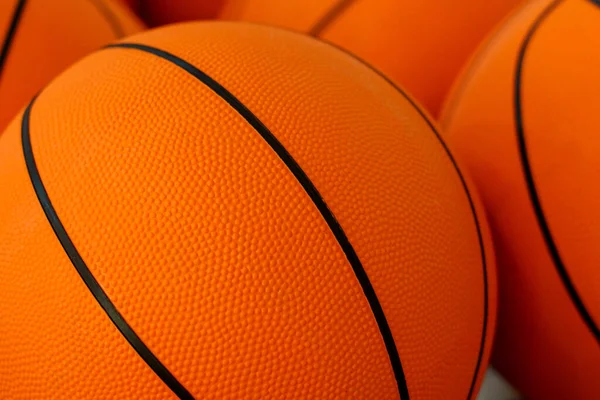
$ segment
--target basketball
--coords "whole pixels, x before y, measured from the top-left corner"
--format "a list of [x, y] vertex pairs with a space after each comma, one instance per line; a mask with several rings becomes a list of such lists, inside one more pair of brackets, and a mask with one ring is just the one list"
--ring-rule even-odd
[[471, 174], [487, 209], [498, 258], [500, 316], [492, 364], [529, 399], [600, 399], [600, 268], [600, 210], [597, 206], [599, 195], [597, 177], [600, 170], [600, 119], [597, 112], [600, 106], [600, 79], [597, 73], [600, 67], [600, 8], [598, 2], [581, 0], [542, 1], [529, 2], [502, 27], [477, 54], [447, 103], [442, 119], [449, 145]]
[[9, 122], [22, 107], [57, 74], [80, 58], [112, 41], [142, 29], [142, 24], [131, 12], [118, 2], [110, 0], [1, 0], [0, 5], [0, 82], [0, 131], [4, 130]]
[[378, 399], [474, 398], [486, 366], [495, 325], [495, 265], [490, 236], [475, 193], [424, 111], [401, 89], [348, 53], [306, 35], [259, 25], [201, 21], [145, 32], [108, 46], [82, 59], [47, 86], [12, 122], [0, 140], [0, 187], [14, 187], [0, 198], [0, 393], [7, 398], [110, 398], [253, 399], [345, 398]]
[[164, 1], [145, 0], [141, 2], [150, 21], [172, 22], [190, 19], [215, 17], [226, 20], [245, 21], [274, 25], [296, 30], [333, 42], [368, 62], [413, 94], [433, 116], [437, 116], [442, 102], [460, 69], [483, 38], [520, 0], [455, 1], [443, 0], [344, 0], [340, 1], [306, 0], [237, 0], [203, 1], [176, 0]]

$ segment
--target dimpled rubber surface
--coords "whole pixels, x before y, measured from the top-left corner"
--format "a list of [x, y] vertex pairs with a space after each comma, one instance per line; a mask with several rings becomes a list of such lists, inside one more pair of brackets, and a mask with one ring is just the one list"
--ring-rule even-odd
[[[225, 101], [193, 76], [166, 60], [135, 49], [108, 48], [86, 58], [49, 86], [36, 101], [31, 112], [31, 141], [39, 172], [57, 213], [77, 249], [118, 310], [153, 353], [196, 398], [398, 398], [398, 389], [382, 337], [361, 287], [338, 242], [302, 186], [265, 140]], [[484, 311], [483, 266], [474, 216], [456, 170], [428, 124], [406, 98], [375, 73], [346, 54], [304, 36], [263, 27], [220, 23], [182, 25], [149, 33], [133, 39], [173, 53], [201, 69], [237, 96], [275, 135], [312, 180], [354, 246], [381, 302], [399, 351], [412, 398], [465, 398], [471, 385], [480, 346]], [[494, 285], [490, 284], [489, 336], [493, 330]], [[117, 361], [122, 355], [110, 352]]]
[[[523, 158], [519, 151], [517, 114], [520, 118], [530, 170], [543, 215], [576, 293], [596, 325], [600, 322], [598, 295], [600, 280], [598, 239], [600, 241], [597, 176], [599, 169], [600, 144], [597, 133], [600, 123], [597, 113], [600, 82], [597, 75], [600, 59], [597, 53], [600, 7], [589, 0], [542, 1], [529, 3], [505, 25], [476, 58], [448, 103], [443, 120], [449, 143], [471, 173], [489, 213], [498, 256], [500, 300], [498, 332], [493, 359], [494, 366], [527, 398], [586, 399], [600, 398], [600, 348], [598, 340], [584, 321], [566, 287], [540, 228], [524, 173]], [[517, 65], [526, 36], [533, 28], [534, 33], [525, 50], [520, 71], [520, 108], [515, 105]]]
[[[52, 79], [68, 66], [84, 56], [119, 38], [143, 30], [143, 25], [126, 7], [116, 0], [26, 0], [25, 5], [0, 74], [0, 131], [3, 131], [18, 111]], [[5, 40], [9, 24], [18, 0], [3, 0], [0, 6], [0, 47]]]
[[20, 141], [20, 117], [17, 117], [0, 141], [0, 185], [3, 189], [0, 198], [0, 288], [2, 308], [0, 306], [0, 394], [3, 399], [139, 399], [141, 394], [148, 399], [167, 399], [173, 397], [169, 389], [152, 372], [126, 341], [94, 299], [70, 262], [53, 232], [38, 202], [27, 173]]
[[[63, 84], [49, 87], [32, 109], [31, 133], [41, 173], [57, 211], [84, 260], [137, 333], [172, 372], [197, 398], [336, 397], [369, 395], [394, 399], [396, 388], [383, 343], [368, 304], [337, 242], [303, 189], [257, 133], [224, 101], [186, 72], [155, 56], [129, 50], [108, 49], [85, 61]], [[100, 134], [70, 138], [69, 153], [48, 164], [42, 160], [61, 149], [54, 135], [35, 135], [41, 131], [71, 132], [94, 131]], [[57, 99], [64, 98], [62, 110], [71, 114], [79, 104], [90, 104], [99, 112], [119, 117], [88, 120], [83, 112], [66, 123], [62, 114], [52, 117]], [[74, 205], [71, 194], [74, 181], [84, 182], [85, 194]], [[120, 105], [112, 99], [126, 96], [129, 111], [119, 112]], [[52, 179], [68, 169], [78, 174], [71, 179]], [[92, 181], [85, 177], [99, 170], [105, 171]], [[91, 82], [86, 75], [111, 78]], [[98, 146], [114, 151], [98, 152]], [[92, 91], [85, 83], [99, 87]], [[129, 79], [134, 70], [136, 79]]]
[[[372, 64], [415, 96], [426, 109], [436, 117], [439, 113], [442, 103], [458, 73], [485, 36], [522, 0], [491, 0], [483, 1], [461, 0], [287, 0], [222, 0], [224, 4], [218, 18], [228, 20], [254, 22], [283, 27], [309, 33], [337, 44]], [[187, 0], [171, 0], [171, 8], [185, 9]]]
[[[466, 396], [479, 346], [483, 313], [483, 267], [474, 219], [458, 175], [431, 128], [404, 96], [363, 64], [326, 44], [297, 34], [241, 24], [237, 29], [254, 31], [261, 46], [248, 46], [237, 38], [236, 24], [183, 25], [176, 33], [158, 30], [133, 41], [154, 45], [189, 60], [232, 92], [271, 129], [309, 176], [344, 229], [369, 275], [395, 336], [411, 393], [417, 398], [445, 394], [452, 397]], [[287, 46], [288, 41], [306, 50], [301, 52]], [[211, 32], [211, 40], [203, 40], [205, 28]], [[227, 65], [244, 65], [242, 70]]]

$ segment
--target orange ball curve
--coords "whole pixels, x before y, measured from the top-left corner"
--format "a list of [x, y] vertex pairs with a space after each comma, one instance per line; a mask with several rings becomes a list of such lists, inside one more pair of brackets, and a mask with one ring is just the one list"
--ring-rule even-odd
[[600, 53], [600, 3], [586, 0], [531, 1], [514, 15], [477, 55], [446, 107], [443, 118], [447, 140], [473, 177], [489, 213], [499, 264], [499, 323], [493, 363], [528, 399], [600, 399], [600, 246], [600, 210], [597, 206], [600, 190], [596, 183], [600, 169], [600, 118], [597, 111], [600, 107]]
[[477, 46], [487, 34], [520, 0], [343, 0], [230, 0], [208, 1], [172, 0], [146, 0], [141, 2], [150, 21], [163, 23], [202, 18], [212, 18], [263, 23], [297, 30], [333, 42], [368, 62], [413, 94], [433, 116], [437, 116], [442, 103], [456, 76]]
[[106, 0], [1, 0], [0, 5], [0, 72], [0, 131], [4, 130], [9, 122], [29, 100], [53, 78], [76, 60], [114, 40], [143, 29], [142, 23], [118, 1]]
[[12, 123], [0, 142], [0, 186], [15, 188], [0, 198], [0, 366], [0, 392], [12, 398], [199, 398], [265, 398], [464, 399], [475, 395], [488, 358], [495, 321], [495, 273], [489, 235], [475, 198], [431, 122], [406, 94], [349, 54], [305, 35], [256, 25], [214, 22], [184, 24], [137, 35], [88, 56], [55, 80]]

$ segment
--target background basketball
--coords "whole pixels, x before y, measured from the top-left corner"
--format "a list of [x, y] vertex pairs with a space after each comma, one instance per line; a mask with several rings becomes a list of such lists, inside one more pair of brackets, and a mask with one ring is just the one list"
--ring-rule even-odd
[[114, 40], [142, 29], [142, 25], [136, 17], [120, 3], [108, 0], [1, 0], [0, 5], [0, 93], [0, 131], [4, 130], [8, 123], [27, 102], [57, 74], [76, 60]]
[[473, 212], [478, 206], [432, 124], [403, 92], [349, 54], [304, 35], [256, 25], [215, 22], [186, 24], [140, 34], [83, 59], [51, 83], [29, 107], [13, 121], [0, 142], [0, 186], [16, 188], [0, 198], [0, 333], [0, 392], [10, 397], [165, 398], [175, 393], [181, 398], [289, 398], [462, 399], [474, 396], [487, 361], [495, 319], [494, 265], [484, 220]]
[[510, 20], [481, 50], [457, 87], [446, 109], [443, 121], [451, 147], [470, 170], [487, 207], [498, 256], [500, 297], [499, 326], [493, 364], [529, 399], [600, 399], [600, 268], [600, 218], [598, 180], [600, 169], [600, 118], [597, 111], [600, 107], [600, 53], [600, 7], [597, 2], [585, 0], [544, 1], [532, 1]]
[[350, 51], [368, 62], [408, 90], [435, 116], [457, 73], [483, 38], [520, 0], [455, 1], [443, 0], [285, 0], [253, 0], [203, 1], [177, 0], [161, 1], [147, 0], [142, 2], [144, 13], [151, 22], [170, 22], [201, 18], [209, 18], [214, 15], [221, 19], [257, 22], [294, 29], [332, 42]]

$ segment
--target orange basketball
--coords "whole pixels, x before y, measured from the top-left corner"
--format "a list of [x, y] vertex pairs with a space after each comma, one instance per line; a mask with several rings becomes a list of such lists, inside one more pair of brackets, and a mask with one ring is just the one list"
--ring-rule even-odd
[[597, 112], [600, 107], [600, 8], [598, 3], [586, 0], [541, 1], [530, 2], [509, 20], [479, 53], [456, 89], [443, 117], [449, 143], [471, 172], [489, 212], [499, 260], [500, 307], [498, 337], [492, 362], [529, 399], [600, 399], [600, 246], [600, 210], [597, 205], [600, 191], [597, 181], [600, 170], [600, 117]]
[[349, 54], [304, 35], [256, 25], [212, 22], [180, 25], [148, 32], [102, 50], [80, 61], [48, 86], [10, 126], [0, 141], [0, 186], [13, 188], [0, 198], [0, 392], [9, 398], [181, 398], [259, 398], [464, 399], [474, 395], [487, 362], [495, 318], [495, 274], [485, 225], [464, 180], [431, 122], [405, 93]]
[[220, 0], [216, 1], [178, 0], [143, 0], [142, 4], [150, 22], [170, 22], [217, 16], [222, 19], [257, 22], [289, 28], [301, 31], [337, 44], [364, 59], [412, 93], [433, 115], [437, 115], [441, 104], [455, 77], [472, 52], [484, 37], [520, 0], [311, 0]]
[[114, 40], [142, 29], [142, 24], [121, 4], [114, 3], [110, 0], [0, 0], [0, 85], [0, 131], [4, 130], [8, 123], [27, 102], [57, 74], [76, 60]]

